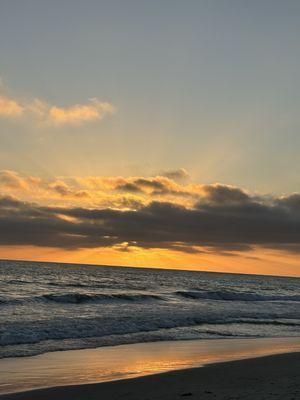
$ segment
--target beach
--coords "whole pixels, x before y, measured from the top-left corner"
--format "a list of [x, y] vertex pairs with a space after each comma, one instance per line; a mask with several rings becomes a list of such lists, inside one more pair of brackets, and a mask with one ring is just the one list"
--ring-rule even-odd
[[195, 368], [176, 371], [136, 378], [96, 384], [67, 386], [24, 392], [1, 396], [1, 400], [55, 400], [87, 400], [106, 399], [115, 400], [119, 399], [142, 400], [169, 400], [189, 398], [202, 399], [245, 399], [261, 400], [274, 399], [295, 400], [300, 398], [300, 353], [291, 353], [208, 365], [202, 368]]
[[[268, 393], [274, 393], [266, 387], [276, 386], [276, 394], [291, 387], [291, 392], [297, 392], [297, 384], [300, 356], [300, 338], [265, 338], [263, 339], [233, 339], [199, 340], [146, 343], [104, 347], [100, 348], [47, 353], [31, 357], [7, 358], [0, 361], [0, 399], [7, 399], [67, 399], [120, 398], [137, 398], [152, 399], [167, 398], [166, 387], [170, 392], [171, 399], [182, 394], [194, 393], [201, 398], [213, 398], [212, 393], [221, 396], [224, 390], [232, 390], [242, 394], [255, 389]], [[146, 395], [141, 396], [143, 390]]]

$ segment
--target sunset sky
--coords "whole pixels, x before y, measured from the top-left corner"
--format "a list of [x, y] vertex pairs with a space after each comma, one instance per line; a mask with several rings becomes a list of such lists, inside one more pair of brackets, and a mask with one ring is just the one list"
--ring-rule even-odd
[[122, 265], [300, 276], [300, 76], [300, 2], [295, 0], [212, 1], [142, 0], [31, 1], [1, 0], [0, 8], [0, 258]]

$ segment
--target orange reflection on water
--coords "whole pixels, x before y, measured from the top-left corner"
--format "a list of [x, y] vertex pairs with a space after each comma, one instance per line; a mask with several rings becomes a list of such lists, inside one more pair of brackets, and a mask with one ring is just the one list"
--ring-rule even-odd
[[300, 338], [274, 338], [270, 339], [229, 339], [181, 341], [146, 343], [82, 350], [48, 353], [40, 356], [0, 360], [0, 393], [5, 393], [26, 390], [34, 388], [74, 384], [98, 382], [134, 377], [163, 372], [171, 370], [196, 367], [211, 363], [294, 351], [300, 351]]

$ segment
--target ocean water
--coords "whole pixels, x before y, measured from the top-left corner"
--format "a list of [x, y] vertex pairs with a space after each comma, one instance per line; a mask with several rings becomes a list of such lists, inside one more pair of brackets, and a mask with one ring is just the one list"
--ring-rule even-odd
[[265, 337], [285, 337], [300, 336], [300, 279], [292, 278], [226, 274], [184, 271], [112, 267], [50, 263], [6, 261], [0, 261], [0, 358], [33, 355], [51, 351], [88, 348], [111, 345], [168, 340]]

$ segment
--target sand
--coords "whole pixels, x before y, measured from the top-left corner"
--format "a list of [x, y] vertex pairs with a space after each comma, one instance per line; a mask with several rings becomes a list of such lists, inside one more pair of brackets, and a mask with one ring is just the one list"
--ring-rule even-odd
[[44, 353], [36, 356], [11, 358], [4, 358], [0, 360], [0, 395], [4, 394], [44, 388], [94, 383], [132, 378], [172, 371], [199, 367], [209, 364], [277, 354], [300, 352], [300, 337], [274, 338], [230, 339], [188, 340], [161, 342], [141, 343], [103, 347], [91, 349], [73, 350]]
[[300, 352], [263, 357], [208, 365], [204, 367], [176, 371], [130, 379], [94, 384], [66, 386], [24, 392], [0, 396], [0, 400], [87, 400], [102, 399], [113, 400], [117, 399], [128, 400], [147, 400], [162, 399], [166, 400], [185, 399], [217, 399], [228, 400], [241, 399], [254, 400], [271, 399], [296, 400], [300, 399]]

